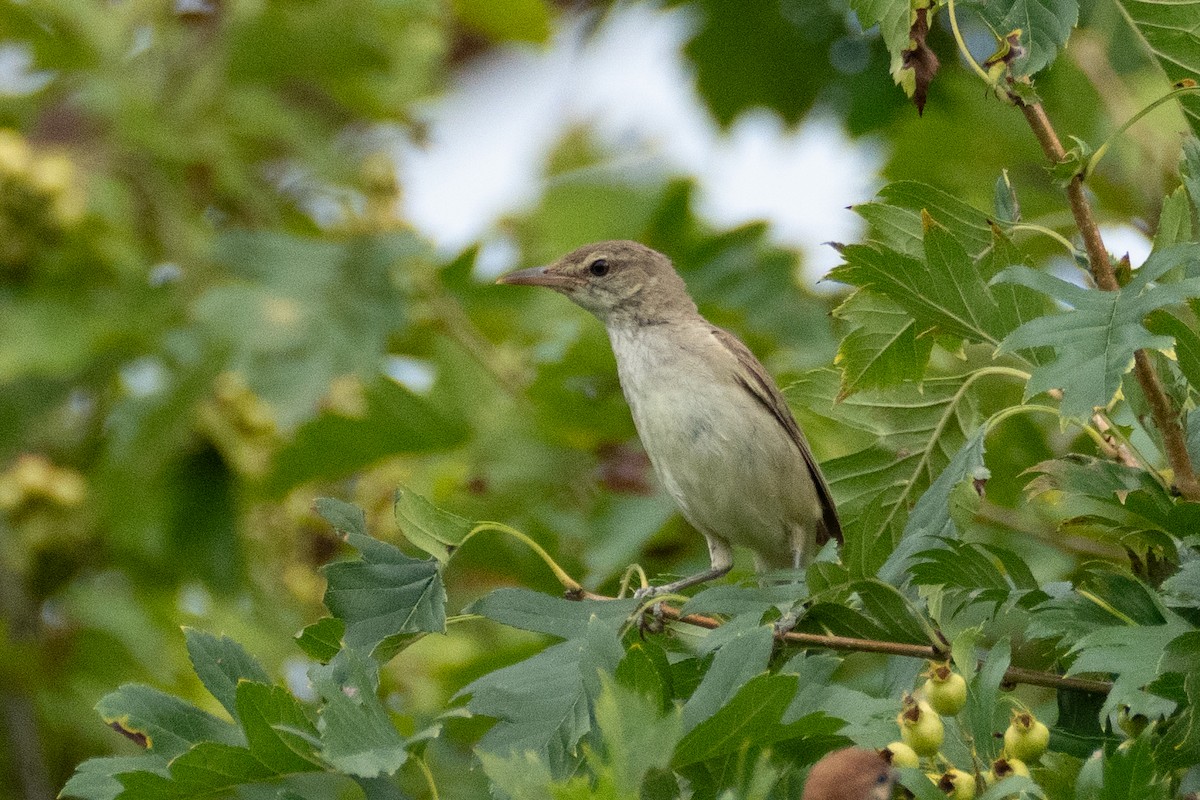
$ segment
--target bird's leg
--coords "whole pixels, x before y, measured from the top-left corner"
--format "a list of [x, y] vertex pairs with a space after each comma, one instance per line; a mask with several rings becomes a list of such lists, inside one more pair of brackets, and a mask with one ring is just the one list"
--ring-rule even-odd
[[[733, 553], [731, 548], [725, 541], [706, 536], [709, 548], [711, 565], [709, 570], [659, 586], [644, 586], [635, 591], [634, 596], [639, 599], [643, 599], [675, 593], [682, 589], [713, 580], [722, 577], [730, 571], [733, 565]], [[656, 604], [651, 610], [656, 623], [649, 626], [643, 626], [643, 630], [657, 632], [662, 629], [662, 615], [661, 604]]]

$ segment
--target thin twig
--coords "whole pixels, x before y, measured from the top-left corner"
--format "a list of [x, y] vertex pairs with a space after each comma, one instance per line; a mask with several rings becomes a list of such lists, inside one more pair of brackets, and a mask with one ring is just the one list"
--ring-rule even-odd
[[[1176, 410], [1167, 396], [1160, 379], [1145, 352], [1140, 350], [1135, 353], [1134, 373], [1150, 407], [1154, 422], [1162, 437], [1166, 457], [1174, 475], [1175, 486], [1183, 497], [1189, 500], [1200, 500], [1200, 483], [1197, 479], [1186, 444], [1186, 438]], [[1120, 287], [1090, 204], [1087, 199], [1083, 185], [1084, 175], [1075, 175], [1066, 187], [1071, 209], [1085, 246], [1093, 279], [1101, 290], [1118, 291]], [[1062, 162], [1067, 157], [1058, 136], [1040, 103], [1026, 103], [1013, 93], [1010, 98], [1023, 112], [1047, 159], [1054, 163]]]
[[[778, 635], [778, 639], [786, 644], [804, 649], [815, 648], [847, 652], [864, 652], [941, 661], [948, 659], [948, 651], [943, 647], [830, 635], [804, 633], [792, 631]], [[1071, 689], [1106, 695], [1112, 688], [1112, 682], [1063, 676], [1058, 674], [1011, 666], [1006, 672], [1003, 679], [1005, 683], [1033, 685], [1059, 689]], [[718, 629], [723, 623], [720, 619], [700, 614], [682, 615], [679, 609], [662, 603], [661, 608], [663, 618], [708, 629]], [[615, 599], [585, 591], [579, 598], [604, 601]]]

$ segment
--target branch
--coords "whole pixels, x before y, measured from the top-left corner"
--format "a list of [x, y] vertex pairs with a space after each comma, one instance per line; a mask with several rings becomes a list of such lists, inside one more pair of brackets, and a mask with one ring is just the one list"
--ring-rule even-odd
[[[847, 652], [864, 652], [941, 661], [949, 659], [948, 651], [942, 647], [829, 635], [791, 632], [776, 635], [780, 642], [804, 649], [824, 649]], [[1058, 689], [1070, 689], [1099, 694], [1107, 694], [1112, 688], [1112, 682], [1063, 676], [1059, 674], [1009, 666], [1002, 681], [1009, 684], [1026, 684]], [[662, 603], [662, 616], [667, 619], [709, 629], [716, 629], [724, 623], [718, 618], [696, 614], [682, 615], [679, 609]], [[567, 592], [568, 599], [612, 600], [616, 598], [587, 592], [577, 593]]]
[[[1153, 420], [1163, 439], [1165, 454], [1174, 475], [1175, 486], [1185, 499], [1200, 502], [1200, 483], [1197, 479], [1186, 444], [1186, 438], [1176, 410], [1167, 396], [1160, 379], [1144, 350], [1135, 353], [1134, 373], [1151, 409]], [[1099, 288], [1106, 291], [1116, 291], [1120, 288], [1091, 207], [1083, 188], [1084, 175], [1078, 173], [1066, 187], [1071, 209], [1085, 246], [1093, 279]], [[1046, 157], [1055, 164], [1063, 161], [1066, 155], [1059, 138], [1040, 103], [1027, 104], [1011, 92], [1009, 97], [1023, 112]]]

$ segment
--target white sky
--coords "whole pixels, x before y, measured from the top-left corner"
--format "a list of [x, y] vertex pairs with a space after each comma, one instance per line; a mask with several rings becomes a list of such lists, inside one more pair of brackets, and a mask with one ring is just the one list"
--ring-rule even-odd
[[[427, 144], [400, 146], [397, 156], [405, 198], [405, 216], [445, 252], [453, 253], [476, 241], [495, 239], [494, 227], [499, 217], [531, 207], [541, 194], [546, 155], [566, 131], [586, 122], [617, 159], [643, 159], [648, 170], [695, 176], [699, 214], [722, 229], [755, 220], [769, 220], [774, 241], [803, 251], [807, 275], [814, 281], [839, 261], [825, 242], [855, 240], [861, 232], [860, 219], [845, 207], [873, 196], [883, 158], [877, 143], [849, 140], [834, 117], [815, 115], [793, 130], [766, 109], [741, 116], [727, 132], [720, 131], [696, 92], [690, 69], [680, 53], [692, 24], [685, 9], [663, 11], [641, 3], [614, 9], [590, 36], [584, 36], [582, 19], [566, 17], [548, 49], [510, 47], [482, 57], [459, 74], [454, 88], [426, 110]], [[518, 253], [502, 241], [486, 250], [481, 269], [495, 274], [514, 265]]]

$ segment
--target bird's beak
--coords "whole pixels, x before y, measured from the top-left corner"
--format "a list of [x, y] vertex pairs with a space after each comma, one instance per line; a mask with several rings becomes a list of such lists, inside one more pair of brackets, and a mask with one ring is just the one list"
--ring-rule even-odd
[[575, 286], [579, 280], [555, 270], [551, 267], [542, 266], [517, 271], [504, 275], [497, 279], [496, 284], [541, 286], [553, 289], [563, 289]]

